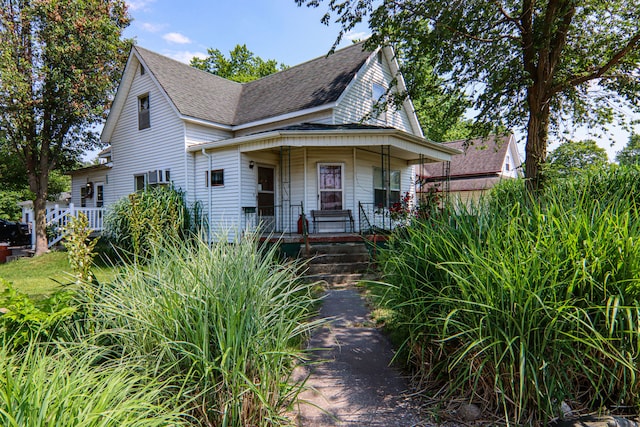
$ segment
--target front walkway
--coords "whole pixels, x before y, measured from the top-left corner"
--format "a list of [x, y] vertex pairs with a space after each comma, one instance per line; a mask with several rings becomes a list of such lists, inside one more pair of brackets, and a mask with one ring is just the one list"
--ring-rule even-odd
[[332, 319], [331, 323], [317, 332], [310, 341], [309, 348], [318, 350], [313, 352], [313, 361], [298, 370], [299, 379], [309, 375], [307, 385], [309, 389], [301, 394], [297, 422], [297, 426], [310, 427], [347, 426], [396, 427], [427, 426], [418, 415], [418, 405], [407, 396], [408, 380], [396, 369], [389, 366], [394, 354], [389, 342], [372, 324], [363, 300], [355, 289], [348, 287], [329, 289], [320, 312], [320, 317]]

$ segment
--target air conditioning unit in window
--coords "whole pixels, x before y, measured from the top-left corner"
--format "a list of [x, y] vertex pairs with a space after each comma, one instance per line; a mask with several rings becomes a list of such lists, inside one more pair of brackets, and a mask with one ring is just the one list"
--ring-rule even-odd
[[170, 183], [170, 170], [155, 170], [148, 172], [147, 183], [151, 185], [156, 184], [166, 184]]

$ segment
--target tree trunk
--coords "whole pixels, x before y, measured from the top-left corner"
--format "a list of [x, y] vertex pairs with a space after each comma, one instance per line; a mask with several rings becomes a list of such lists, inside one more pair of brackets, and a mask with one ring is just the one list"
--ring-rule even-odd
[[548, 100], [542, 95], [543, 89], [535, 84], [533, 87], [529, 88], [528, 102], [530, 111], [529, 115], [527, 139], [525, 149], [526, 156], [525, 163], [525, 176], [527, 180], [527, 187], [530, 192], [536, 192], [542, 189], [544, 184], [542, 169], [546, 159], [546, 154], [549, 124], [550, 113]]
[[[47, 167], [41, 167], [42, 172], [34, 169], [32, 164], [28, 164], [28, 170], [30, 189], [35, 195], [33, 202], [35, 225], [35, 229], [31, 231], [34, 232], [36, 237], [35, 242], [35, 255], [40, 255], [48, 252], [48, 241], [46, 229], [46, 205], [48, 194], [48, 185], [49, 179]], [[47, 164], [41, 158], [40, 165]]]
[[35, 255], [39, 255], [48, 252], [48, 240], [46, 230], [46, 192], [43, 196], [40, 191], [36, 196], [33, 206], [34, 206], [35, 228], [33, 231], [36, 235], [35, 244], [36, 242]]

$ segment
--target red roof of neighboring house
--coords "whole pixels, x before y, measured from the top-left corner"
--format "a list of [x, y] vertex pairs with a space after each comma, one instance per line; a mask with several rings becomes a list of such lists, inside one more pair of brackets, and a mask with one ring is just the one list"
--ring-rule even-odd
[[[472, 177], [483, 176], [494, 176], [501, 173], [509, 145], [512, 135], [506, 136], [490, 136], [483, 139], [461, 140], [443, 143], [444, 145], [461, 150], [463, 154], [453, 156], [450, 165], [450, 178], [466, 176]], [[438, 163], [426, 164], [422, 166], [420, 175], [426, 178], [444, 178], [442, 165]], [[453, 179], [451, 188], [453, 192]]]

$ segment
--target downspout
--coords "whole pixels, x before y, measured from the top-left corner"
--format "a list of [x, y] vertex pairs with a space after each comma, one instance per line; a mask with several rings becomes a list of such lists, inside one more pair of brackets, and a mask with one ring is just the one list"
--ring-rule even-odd
[[212, 239], [212, 195], [211, 176], [210, 176], [212, 169], [212, 156], [206, 153], [206, 149], [202, 148], [202, 154], [208, 158], [208, 172], [206, 175], [208, 178], [207, 186], [208, 188], [208, 223], [209, 221], [208, 228], [208, 242], [210, 246]]

